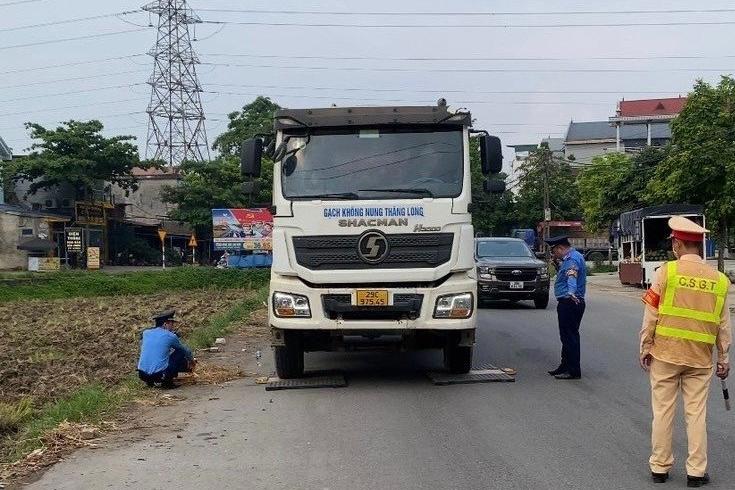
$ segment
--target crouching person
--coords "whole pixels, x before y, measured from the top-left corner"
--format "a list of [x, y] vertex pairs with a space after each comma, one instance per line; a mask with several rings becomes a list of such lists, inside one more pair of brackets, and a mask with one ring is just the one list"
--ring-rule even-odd
[[174, 380], [180, 372], [188, 372], [192, 371], [195, 361], [191, 350], [184, 344], [180, 340], [174, 329], [176, 322], [174, 318], [175, 310], [168, 310], [154, 316], [155, 327], [142, 331], [140, 354], [138, 365], [139, 378], [151, 388], [158, 382], [164, 388], [175, 388]]

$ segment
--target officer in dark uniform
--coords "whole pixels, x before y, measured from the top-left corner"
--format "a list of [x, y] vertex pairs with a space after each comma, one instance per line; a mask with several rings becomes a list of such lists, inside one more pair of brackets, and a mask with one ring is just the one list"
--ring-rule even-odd
[[160, 383], [162, 388], [175, 388], [173, 381], [180, 372], [191, 372], [195, 363], [192, 351], [184, 344], [180, 340], [175, 331], [174, 310], [167, 310], [153, 316], [155, 327], [144, 330], [141, 336], [141, 346], [138, 367], [139, 378], [152, 388], [156, 383]]
[[557, 309], [560, 338], [562, 343], [561, 362], [557, 368], [547, 373], [561, 380], [573, 380], [581, 378], [580, 355], [580, 342], [579, 329], [585, 309], [586, 275], [586, 265], [584, 257], [572, 247], [567, 236], [559, 236], [545, 240], [550, 247], [552, 255], [557, 265], [557, 275], [554, 287], [554, 291], [558, 302]]

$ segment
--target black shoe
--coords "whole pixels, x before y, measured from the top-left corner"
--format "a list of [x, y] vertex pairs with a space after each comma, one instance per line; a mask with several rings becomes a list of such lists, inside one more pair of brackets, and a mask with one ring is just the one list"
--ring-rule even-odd
[[576, 380], [581, 379], [581, 375], [573, 375], [569, 373], [564, 373], [553, 376], [557, 379], [562, 380]]
[[660, 473], [652, 472], [651, 475], [652, 475], [652, 479], [654, 483], [664, 483], [668, 480], [669, 476], [669, 473]]
[[165, 380], [160, 384], [161, 389], [174, 389], [178, 388], [178, 384], [177, 386], [172, 380]]
[[554, 376], [565, 373], [566, 371], [566, 369], [560, 366], [560, 367], [557, 368], [553, 370], [547, 371], [549, 375]]
[[687, 476], [687, 487], [694, 488], [698, 488], [710, 483], [710, 476], [706, 473], [701, 477]]

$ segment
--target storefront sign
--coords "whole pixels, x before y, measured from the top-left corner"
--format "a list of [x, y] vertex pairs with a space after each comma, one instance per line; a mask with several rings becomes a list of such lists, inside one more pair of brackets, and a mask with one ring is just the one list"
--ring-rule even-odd
[[91, 270], [96, 270], [100, 268], [100, 247], [87, 247], [87, 268]]
[[76, 202], [76, 223], [90, 225], [98, 225], [102, 226], [106, 225], [104, 206], [102, 204], [98, 204], [87, 202]]
[[82, 252], [82, 232], [81, 228], [66, 228], [66, 244], [67, 252], [72, 253], [78, 253]]
[[28, 257], [28, 270], [36, 272], [51, 272], [60, 270], [60, 258], [56, 257]]

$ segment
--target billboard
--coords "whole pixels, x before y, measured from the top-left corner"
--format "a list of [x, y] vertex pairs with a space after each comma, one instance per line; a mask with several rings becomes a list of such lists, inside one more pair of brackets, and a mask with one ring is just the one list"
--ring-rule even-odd
[[230, 250], [271, 251], [272, 244], [273, 217], [269, 210], [264, 208], [255, 208], [251, 209], [212, 209], [214, 250]]

